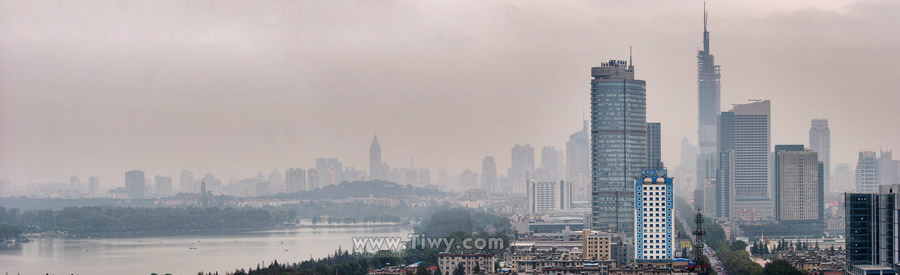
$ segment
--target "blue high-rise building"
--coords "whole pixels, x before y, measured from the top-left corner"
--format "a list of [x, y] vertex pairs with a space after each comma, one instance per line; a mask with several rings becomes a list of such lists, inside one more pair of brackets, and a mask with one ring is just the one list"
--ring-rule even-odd
[[634, 201], [633, 180], [641, 175], [641, 171], [645, 169], [647, 156], [646, 134], [646, 81], [634, 79], [634, 67], [621, 60], [612, 60], [599, 67], [594, 67], [590, 70], [593, 77], [591, 81], [591, 117], [592, 201], [592, 229], [610, 232], [621, 232], [629, 235], [633, 234]]
[[869, 265], [877, 263], [878, 231], [877, 225], [878, 215], [877, 206], [879, 198], [877, 194], [869, 193], [847, 193], [845, 196], [845, 220], [846, 218], [845, 230], [846, 260], [849, 265]]
[[673, 220], [672, 216], [673, 206], [673, 178], [667, 177], [667, 171], [663, 169], [649, 169], [643, 171], [641, 178], [637, 178], [634, 183], [635, 199], [635, 234], [635, 260], [669, 260], [673, 258]]
[[850, 274], [854, 274], [854, 270], [874, 266], [880, 266], [897, 271], [900, 267], [900, 262], [895, 255], [900, 254], [900, 239], [898, 235], [896, 220], [896, 213], [900, 212], [900, 207], [897, 203], [900, 185], [883, 185], [878, 188], [878, 193], [845, 193], [845, 233], [846, 261], [851, 270]]

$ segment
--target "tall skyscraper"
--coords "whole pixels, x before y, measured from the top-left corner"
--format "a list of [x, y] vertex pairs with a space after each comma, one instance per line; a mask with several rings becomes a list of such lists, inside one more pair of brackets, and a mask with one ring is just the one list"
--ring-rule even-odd
[[311, 168], [307, 170], [307, 179], [306, 183], [305, 190], [312, 190], [317, 188], [319, 187], [315, 185], [318, 183], [318, 173], [316, 169], [312, 168]]
[[720, 117], [718, 141], [719, 151], [718, 169], [716, 182], [717, 186], [717, 208], [719, 217], [734, 217], [738, 219], [749, 219], [746, 217], [760, 217], [768, 219], [774, 218], [774, 206], [770, 198], [771, 188], [769, 181], [769, 162], [771, 135], [770, 101], [765, 100], [746, 104], [734, 105], [733, 109], [727, 112], [722, 112]]
[[845, 218], [846, 216], [845, 232], [846, 260], [848, 265], [870, 265], [878, 263], [877, 250], [877, 246], [879, 237], [878, 222], [878, 215], [879, 195], [872, 193], [845, 193]]
[[199, 188], [198, 188], [195, 180], [194, 175], [191, 171], [185, 170], [180, 171], [180, 192], [187, 193], [199, 193]]
[[[268, 174], [268, 181], [270, 184], [270, 194], [284, 193], [286, 189], [284, 181], [280, 172], [276, 169]], [[206, 193], [201, 191], [201, 195]]]
[[172, 177], [163, 176], [157, 175], [155, 177], [156, 195], [164, 197], [172, 195]]
[[70, 186], [74, 192], [80, 193], [81, 185], [80, 178], [76, 175], [70, 177]]
[[589, 138], [589, 122], [585, 119], [582, 130], [572, 134], [566, 144], [566, 181], [573, 183], [574, 195], [574, 200], [579, 201], [589, 201], [591, 192], [591, 158]]
[[[900, 206], [897, 202], [900, 191], [900, 185], [893, 184], [889, 185], [878, 186], [878, 191], [873, 193], [845, 193], [845, 214], [846, 218], [845, 231], [846, 260], [849, 267], [849, 274], [863, 274], [855, 271], [861, 265], [872, 265], [881, 266], [885, 270], [891, 270], [900, 264], [900, 260], [897, 255], [900, 255], [900, 231], [896, 230], [897, 213], [900, 213]], [[869, 274], [881, 274], [883, 273], [865, 273]], [[883, 274], [895, 274], [891, 272]]]
[[544, 146], [541, 151], [541, 167], [547, 170], [548, 175], [547, 175], [550, 181], [556, 181], [561, 179], [564, 177], [563, 172], [563, 162], [564, 156], [562, 151], [557, 149], [552, 146]]
[[497, 181], [497, 176], [496, 163], [493, 156], [486, 156], [482, 162], [481, 187], [489, 193], [495, 192]]
[[647, 123], [647, 150], [646, 169], [664, 169], [664, 165], [661, 159], [661, 123]]
[[370, 146], [369, 155], [369, 174], [371, 180], [387, 180], [388, 178], [389, 170], [386, 164], [382, 160], [381, 148], [376, 136], [373, 136], [373, 140]]
[[711, 54], [710, 47], [709, 31], [707, 29], [707, 14], [704, 3], [704, 11], [703, 50], [699, 51], [698, 56], [698, 133], [699, 149], [695, 174], [698, 188], [705, 185], [709, 185], [717, 177], [716, 172], [718, 166], [716, 162], [718, 160], [717, 149], [719, 148], [717, 135], [720, 131], [718, 127], [718, 117], [720, 113], [720, 94], [721, 90], [720, 83], [720, 66], [715, 64], [714, 56]]
[[467, 169], [461, 173], [459, 177], [460, 181], [460, 190], [467, 190], [473, 188], [478, 188], [478, 174], [474, 172]]
[[133, 170], [125, 173], [126, 178], [125, 180], [126, 186], [126, 190], [129, 199], [139, 199], [144, 198], [145, 186], [145, 179], [144, 172], [140, 170]]
[[634, 79], [634, 67], [626, 61], [613, 60], [591, 69], [591, 125], [592, 177], [592, 228], [596, 230], [629, 234], [634, 234], [634, 179], [640, 176], [645, 165], [647, 156], [646, 139], [646, 81]]
[[99, 185], [100, 181], [98, 176], [93, 176], [89, 178], [89, 187], [88, 185], [90, 195], [93, 197], [99, 195], [100, 189]]
[[825, 184], [825, 192], [831, 192], [831, 179], [830, 144], [830, 130], [828, 126], [828, 119], [813, 119], [811, 122], [811, 127], [809, 131], [809, 143], [810, 149], [818, 153], [819, 161], [823, 162], [825, 178], [824, 180]]
[[525, 189], [525, 185], [535, 167], [534, 154], [534, 149], [530, 144], [522, 145], [515, 144], [511, 151], [511, 165], [506, 175], [510, 178], [513, 185], [511, 189], [516, 193], [524, 193]]
[[824, 164], [820, 162], [816, 152], [811, 150], [805, 150], [803, 145], [775, 145], [775, 190], [773, 194], [775, 199], [775, 219], [790, 229], [794, 236], [821, 236], [824, 232]]
[[298, 168], [290, 168], [285, 173], [285, 184], [287, 194], [292, 194], [300, 191], [304, 191], [308, 190], [307, 183], [307, 178], [306, 171], [302, 169]]
[[892, 157], [892, 151], [880, 151], [880, 155], [878, 160], [879, 166], [879, 173], [878, 177], [880, 185], [900, 184], [900, 160], [894, 160]]
[[877, 192], [880, 181], [878, 177], [880, 175], [879, 168], [879, 162], [875, 152], [873, 151], [861, 151], [859, 154], [856, 170], [856, 177], [854, 191], [861, 193], [872, 193]]
[[835, 165], [831, 178], [832, 180], [832, 192], [842, 192], [852, 191], [855, 187], [855, 175], [853, 169], [851, 165], [847, 163], [840, 163]]
[[673, 233], [673, 197], [674, 193], [673, 186], [673, 178], [667, 176], [667, 171], [663, 169], [649, 169], [643, 171], [642, 176], [634, 180], [634, 186], [635, 202], [634, 207], [636, 215], [634, 220], [635, 230], [635, 260], [668, 260], [674, 258]]
[[527, 200], [527, 205], [529, 213], [537, 214], [567, 209], [571, 209], [572, 191], [572, 184], [564, 181], [546, 182], [539, 182], [529, 181], [526, 188]]
[[343, 170], [342, 165], [337, 158], [317, 158], [316, 162], [317, 182], [317, 187], [321, 188], [328, 185], [332, 185], [339, 184], [342, 180], [342, 174]]

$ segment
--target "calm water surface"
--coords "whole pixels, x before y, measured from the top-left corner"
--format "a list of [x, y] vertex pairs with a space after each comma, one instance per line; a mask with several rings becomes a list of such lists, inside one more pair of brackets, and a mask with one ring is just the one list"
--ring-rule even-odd
[[409, 227], [379, 227], [375, 228], [351, 227], [347, 228], [301, 228], [282, 230], [209, 235], [91, 239], [62, 239], [37, 241], [10, 248], [0, 248], [0, 274], [148, 274], [152, 273], [195, 274], [200, 271], [217, 271], [221, 274], [240, 268], [255, 268], [258, 263], [268, 263], [275, 259], [281, 262], [296, 262], [309, 259], [323, 257], [341, 247], [346, 250], [352, 247], [351, 237], [366, 236], [397, 236], [406, 238], [411, 231]]

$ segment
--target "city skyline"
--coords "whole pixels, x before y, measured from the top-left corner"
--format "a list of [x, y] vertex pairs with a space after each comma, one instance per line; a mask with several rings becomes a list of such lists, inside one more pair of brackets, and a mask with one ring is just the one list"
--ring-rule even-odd
[[[696, 145], [696, 113], [667, 115], [669, 103], [696, 111], [696, 54], [702, 2], [692, 3], [655, 3], [668, 11], [639, 14], [651, 4], [603, 3], [623, 13], [597, 18], [598, 5], [571, 3], [551, 7], [554, 12], [538, 13], [549, 7], [538, 3], [488, 3], [465, 24], [449, 25], [453, 18], [406, 15], [382, 24], [366, 25], [364, 20], [383, 20], [393, 9], [432, 12], [446, 7], [437, 4], [393, 5], [337, 27], [363, 30], [388, 37], [332, 37], [323, 29], [312, 36], [351, 55], [325, 54], [321, 57], [306, 54], [319, 48], [289, 49], [307, 40], [281, 35], [293, 33], [286, 23], [330, 20], [306, 13], [302, 19], [284, 17], [283, 11], [255, 7], [250, 13], [276, 16], [275, 29], [260, 21], [238, 21], [227, 30], [214, 28], [237, 8], [226, 2], [202, 21], [165, 10], [191, 10], [199, 7], [151, 4], [71, 25], [79, 18], [51, 13], [56, 9], [99, 12], [111, 8], [89, 1], [77, 7], [62, 5], [29, 13], [16, 12], [41, 2], [10, 4], [4, 12], [0, 75], [0, 176], [16, 184], [39, 182], [65, 182], [70, 176], [100, 176], [102, 186], [122, 186], [122, 172], [140, 168], [150, 175], [175, 176], [182, 168], [222, 179], [239, 178], [276, 168], [282, 171], [292, 167], [312, 168], [317, 157], [337, 156], [347, 167], [367, 168], [366, 146], [374, 134], [381, 136], [385, 162], [404, 167], [412, 157], [418, 166], [454, 171], [477, 170], [484, 155], [495, 155], [498, 169], [509, 167], [508, 149], [513, 143], [564, 148], [567, 135], [578, 130], [588, 106], [582, 71], [613, 56], [624, 56], [634, 46], [634, 62], [643, 68], [636, 74], [661, 92], [648, 100], [648, 116], [668, 126], [662, 141], [663, 162], [677, 167], [681, 137]], [[809, 119], [828, 118], [832, 132], [832, 165], [855, 162], [858, 150], [898, 149], [896, 127], [865, 128], [869, 123], [887, 124], [899, 114], [889, 104], [900, 96], [892, 90], [898, 56], [890, 51], [898, 46], [890, 15], [900, 10], [896, 3], [835, 1], [809, 8], [807, 3], [774, 3], [767, 5], [709, 2], [709, 28], [715, 42], [716, 63], [723, 65], [722, 103], [740, 103], [753, 98], [772, 99], [772, 140], [781, 143], [806, 144]], [[433, 30], [443, 31], [449, 39], [472, 40], [441, 55], [416, 62], [436, 40], [426, 34]], [[880, 80], [873, 85], [849, 80], [863, 77], [843, 68], [846, 59], [869, 67], [864, 76]], [[346, 65], [348, 57], [374, 53], [371, 62], [389, 61], [378, 67], [322, 65], [331, 63]], [[663, 22], [667, 24], [635, 24], [632, 31], [622, 32], [620, 16], [636, 17], [628, 22]], [[771, 26], [785, 22], [800, 22], [798, 31], [782, 32]], [[348, 92], [364, 87], [398, 91], [385, 97], [373, 92]], [[392, 25], [421, 21], [421, 27], [399, 32]], [[494, 104], [513, 97], [518, 110], [514, 112]], [[467, 15], [471, 10], [463, 2], [446, 12]], [[353, 16], [371, 7], [352, 7], [337, 15]], [[603, 40], [584, 40], [583, 31], [601, 32]], [[433, 84], [448, 77], [458, 84], [436, 89]], [[59, 52], [42, 42], [70, 46], [71, 52]], [[340, 9], [342, 4], [305, 4], [317, 8]], [[834, 33], [855, 32], [855, 39], [836, 39]], [[180, 24], [150, 27], [167, 19]], [[662, 33], [668, 34], [644, 39], [642, 33]], [[122, 28], [111, 35], [109, 21]], [[135, 62], [147, 55], [154, 57], [154, 62]], [[320, 65], [321, 71], [311, 71], [305, 64]], [[480, 119], [482, 115], [499, 116], [497, 121]], [[191, 73], [208, 84], [183, 77]], [[374, 74], [388, 82], [375, 81], [365, 74]], [[563, 26], [572, 29], [562, 32], [548, 31]], [[224, 110], [241, 110], [239, 118]], [[51, 84], [41, 80], [49, 77], [60, 80]], [[839, 26], [833, 32], [817, 26]], [[440, 128], [430, 124], [430, 120], [441, 120]], [[474, 96], [483, 96], [484, 102], [472, 102]], [[854, 22], [854, 18], [867, 17], [866, 23]], [[439, 77], [422, 72], [440, 70]], [[860, 94], [881, 100], [862, 100]], [[296, 111], [298, 106], [316, 112]], [[860, 51], [845, 52], [850, 45]], [[534, 34], [549, 35], [535, 40]]]

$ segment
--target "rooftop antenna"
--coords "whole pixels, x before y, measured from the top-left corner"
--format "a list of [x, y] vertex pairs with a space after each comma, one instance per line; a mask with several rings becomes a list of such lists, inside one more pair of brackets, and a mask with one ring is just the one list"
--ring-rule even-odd
[[629, 65], [633, 66], [632, 57], [632, 46], [629, 46]]
[[708, 18], [707, 13], [706, 7], [706, 3], [704, 0], [704, 29], [703, 33], [704, 51], [705, 54], [709, 54], [710, 49], [709, 42], [709, 33], [707, 29]]

